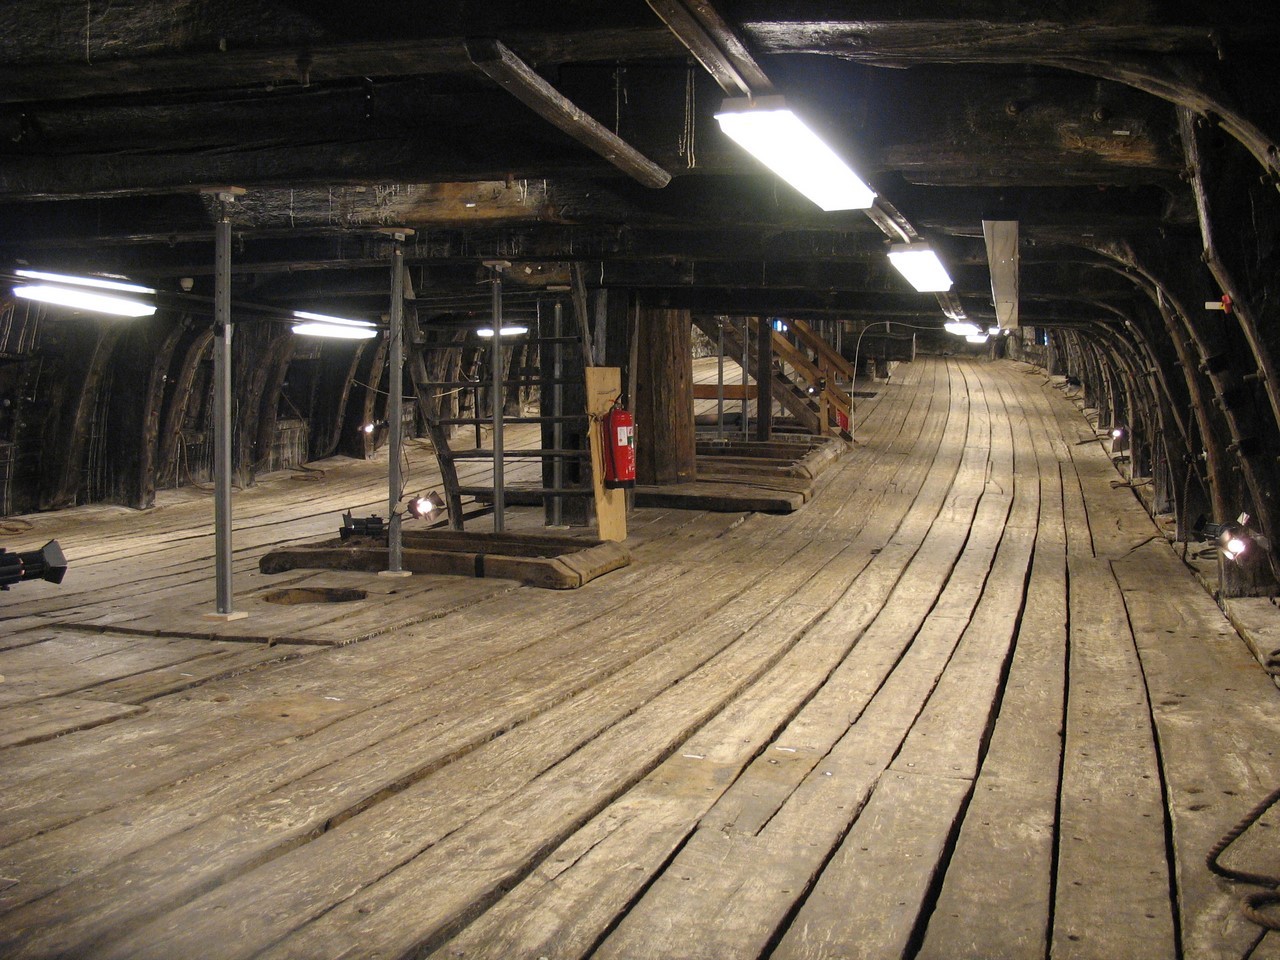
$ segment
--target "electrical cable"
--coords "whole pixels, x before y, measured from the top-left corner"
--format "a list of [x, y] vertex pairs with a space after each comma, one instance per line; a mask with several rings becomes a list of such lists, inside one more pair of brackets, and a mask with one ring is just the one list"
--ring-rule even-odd
[[[1261, 885], [1273, 888], [1280, 886], [1280, 877], [1225, 867], [1218, 862], [1221, 855], [1260, 818], [1263, 814], [1280, 800], [1280, 787], [1272, 791], [1257, 804], [1212, 847], [1205, 860], [1206, 867], [1213, 873], [1230, 880]], [[1252, 922], [1269, 930], [1280, 930], [1280, 921], [1262, 914], [1259, 908], [1280, 902], [1280, 891], [1273, 889], [1247, 895], [1242, 899], [1241, 910], [1244, 916]]]

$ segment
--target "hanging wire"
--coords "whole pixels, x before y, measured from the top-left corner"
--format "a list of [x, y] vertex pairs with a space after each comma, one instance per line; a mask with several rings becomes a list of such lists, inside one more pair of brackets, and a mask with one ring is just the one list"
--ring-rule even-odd
[[684, 115], [683, 126], [679, 141], [679, 155], [685, 156], [688, 169], [694, 168], [696, 164], [696, 115], [695, 72], [691, 64], [687, 69], [684, 105]]

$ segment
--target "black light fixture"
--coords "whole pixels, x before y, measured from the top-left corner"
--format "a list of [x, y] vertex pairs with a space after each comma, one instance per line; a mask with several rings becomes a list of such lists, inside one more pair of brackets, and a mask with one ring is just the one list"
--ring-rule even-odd
[[410, 515], [417, 519], [434, 519], [445, 507], [445, 503], [438, 491], [432, 491], [426, 494], [414, 496], [407, 503], [407, 509]]
[[14, 552], [10, 553], [0, 546], [0, 590], [7, 590], [10, 585], [24, 581], [40, 579], [56, 584], [60, 584], [67, 570], [67, 562], [58, 542], [53, 539], [38, 550]]
[[374, 537], [384, 536], [387, 532], [386, 521], [381, 516], [371, 515], [367, 517], [353, 517], [349, 511], [343, 515], [343, 525], [339, 530], [339, 534], [342, 540], [346, 540], [353, 536]]

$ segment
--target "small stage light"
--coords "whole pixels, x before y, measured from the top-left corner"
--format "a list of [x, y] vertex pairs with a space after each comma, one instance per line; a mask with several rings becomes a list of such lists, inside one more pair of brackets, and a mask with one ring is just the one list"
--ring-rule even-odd
[[432, 490], [429, 494], [412, 497], [407, 504], [407, 509], [411, 516], [417, 519], [432, 519], [445, 508], [444, 500], [438, 492]]
[[10, 553], [0, 546], [0, 590], [7, 590], [11, 584], [29, 580], [42, 579], [53, 584], [60, 584], [67, 570], [67, 562], [58, 542], [52, 539], [38, 550]]

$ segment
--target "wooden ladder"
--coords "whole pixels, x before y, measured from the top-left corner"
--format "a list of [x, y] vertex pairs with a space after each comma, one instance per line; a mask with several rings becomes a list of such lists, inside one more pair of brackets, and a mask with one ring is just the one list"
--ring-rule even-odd
[[[458, 462], [494, 460], [495, 450], [481, 447], [481, 427], [493, 422], [492, 416], [481, 416], [483, 401], [492, 384], [491, 378], [465, 378], [459, 362], [468, 346], [465, 332], [460, 330], [451, 340], [428, 343], [413, 311], [406, 313], [405, 326], [411, 379], [419, 408], [438, 461], [452, 530], [463, 530], [462, 497], [467, 496], [479, 501], [495, 498], [495, 484], [460, 483]], [[505, 487], [506, 503], [542, 502], [554, 497], [593, 497], [592, 486], [525, 485]], [[536, 367], [509, 371], [502, 382], [508, 388], [538, 392], [540, 407], [545, 408], [548, 388], [577, 381], [544, 377]], [[591, 455], [588, 449], [540, 447], [504, 449], [503, 460], [589, 460]], [[503, 424], [549, 424], [587, 421], [587, 413], [572, 413], [507, 416], [505, 410], [500, 413]], [[450, 427], [475, 426], [475, 446], [468, 449], [458, 448], [450, 438]], [[531, 341], [539, 345], [579, 343], [580, 337], [546, 335], [537, 330]], [[452, 392], [458, 393], [457, 416], [445, 408], [442, 400]], [[428, 354], [435, 362], [429, 365]]]

